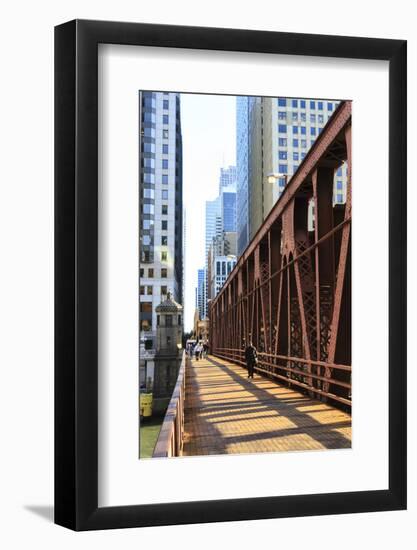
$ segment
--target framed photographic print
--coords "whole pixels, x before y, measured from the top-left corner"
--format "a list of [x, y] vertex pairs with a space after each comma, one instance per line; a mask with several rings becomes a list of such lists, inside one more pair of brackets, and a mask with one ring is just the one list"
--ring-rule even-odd
[[100, 529], [406, 509], [406, 41], [395, 40], [77, 20], [55, 27], [56, 356], [55, 365], [55, 522], [75, 530]]

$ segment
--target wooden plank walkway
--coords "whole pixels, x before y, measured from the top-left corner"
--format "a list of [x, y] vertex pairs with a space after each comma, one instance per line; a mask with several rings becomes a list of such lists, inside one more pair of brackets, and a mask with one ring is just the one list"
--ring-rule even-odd
[[351, 416], [329, 405], [312, 399], [296, 391], [256, 374], [253, 380], [247, 379], [247, 372], [242, 366], [210, 356], [206, 359], [189, 361], [186, 370], [184, 456], [265, 452], [282, 452], [307, 450], [351, 448]]

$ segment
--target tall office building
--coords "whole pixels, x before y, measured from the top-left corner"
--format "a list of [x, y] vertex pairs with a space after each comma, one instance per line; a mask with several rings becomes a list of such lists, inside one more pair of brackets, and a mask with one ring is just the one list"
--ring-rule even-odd
[[[241, 254], [260, 226], [279, 197], [288, 181], [294, 173], [328, 120], [338, 105], [336, 100], [281, 98], [237, 97], [237, 214], [238, 254]], [[334, 177], [334, 203], [344, 203], [346, 195], [346, 168], [342, 166]]]
[[212, 240], [216, 235], [216, 234], [221, 228], [221, 200], [220, 196], [215, 199], [211, 201], [206, 201], [205, 210], [205, 256], [206, 256]]
[[175, 301], [182, 304], [183, 300], [183, 239], [182, 168], [182, 141], [180, 117], [180, 95], [176, 93], [148, 92], [139, 92], [140, 134], [139, 156], [140, 160], [140, 283], [140, 328], [141, 344], [150, 354], [155, 347], [155, 339], [157, 320], [155, 309], [166, 297], [170, 290]]
[[199, 312], [199, 317], [201, 320], [206, 318], [206, 309], [205, 311], [206, 303], [206, 272], [205, 268], [203, 268], [198, 270], [197, 275], [196, 301], [195, 307]]
[[210, 284], [210, 295], [213, 299], [218, 293], [224, 284], [227, 278], [233, 269], [236, 264], [237, 260], [235, 255], [214, 256], [211, 265], [209, 286]]
[[220, 168], [219, 189], [219, 194], [221, 194], [222, 188], [236, 185], [237, 172], [236, 171], [236, 166], [230, 166], [226, 168], [224, 167]]
[[227, 232], [236, 231], [236, 185], [231, 185], [226, 187], [223, 187], [220, 194], [221, 208], [222, 230]]

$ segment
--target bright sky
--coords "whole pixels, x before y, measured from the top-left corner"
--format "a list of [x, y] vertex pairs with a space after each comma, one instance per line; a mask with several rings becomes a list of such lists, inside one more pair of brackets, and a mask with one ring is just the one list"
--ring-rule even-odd
[[205, 201], [214, 199], [218, 194], [220, 167], [236, 164], [235, 144], [236, 140], [236, 98], [232, 96], [187, 94], [181, 94], [181, 118], [183, 145], [183, 199], [186, 212], [185, 284], [185, 331], [192, 330], [195, 307], [195, 288], [197, 284], [197, 270], [205, 265]]

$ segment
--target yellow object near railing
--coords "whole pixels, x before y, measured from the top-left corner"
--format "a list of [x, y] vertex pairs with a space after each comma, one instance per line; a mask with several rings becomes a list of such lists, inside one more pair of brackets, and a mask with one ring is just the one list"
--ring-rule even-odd
[[143, 417], [149, 417], [152, 415], [153, 395], [152, 393], [141, 393], [140, 396], [140, 416]]

